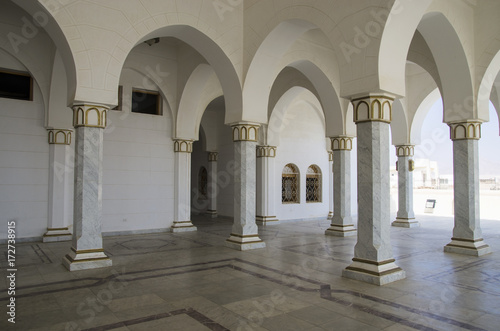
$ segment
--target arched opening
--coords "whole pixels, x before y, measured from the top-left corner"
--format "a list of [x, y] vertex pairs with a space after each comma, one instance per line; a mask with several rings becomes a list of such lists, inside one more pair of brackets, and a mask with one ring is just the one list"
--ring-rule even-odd
[[321, 169], [316, 165], [312, 165], [308, 167], [306, 174], [306, 203], [322, 202], [322, 176]]
[[294, 203], [300, 203], [300, 173], [296, 165], [290, 163], [285, 166], [282, 171], [282, 177], [281, 175], [282, 183], [281, 188], [282, 196], [282, 200], [281, 198], [283, 204]]

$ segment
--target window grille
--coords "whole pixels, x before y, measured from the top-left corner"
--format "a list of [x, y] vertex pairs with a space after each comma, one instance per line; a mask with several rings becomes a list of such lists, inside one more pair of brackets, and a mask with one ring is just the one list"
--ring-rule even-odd
[[306, 202], [321, 202], [321, 171], [319, 167], [315, 165], [311, 165], [307, 170], [306, 179]]
[[299, 191], [299, 173], [298, 169], [295, 165], [291, 164], [287, 164], [283, 169], [282, 178], [282, 203], [299, 203], [300, 201], [299, 196], [300, 198]]

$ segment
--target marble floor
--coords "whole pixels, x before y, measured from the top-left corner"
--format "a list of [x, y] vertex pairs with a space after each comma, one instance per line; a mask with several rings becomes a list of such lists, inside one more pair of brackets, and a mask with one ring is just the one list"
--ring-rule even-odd
[[[267, 244], [266, 248], [242, 252], [224, 247], [224, 241], [229, 236], [231, 225], [229, 220], [194, 217], [193, 221], [198, 228], [197, 232], [104, 237], [104, 250], [112, 258], [113, 266], [108, 268], [70, 272], [62, 266], [61, 259], [69, 250], [71, 242], [41, 243], [17, 243], [16, 324], [8, 323], [5, 311], [8, 300], [6, 277], [0, 284], [1, 317], [0, 330], [239, 330], [243, 331], [258, 330], [500, 330], [500, 221], [482, 221], [485, 241], [492, 247], [493, 253], [478, 258], [445, 253], [442, 248], [450, 241], [453, 219], [419, 215], [420, 228], [390, 228], [396, 263], [406, 271], [407, 279], [380, 287], [340, 277], [342, 269], [350, 264], [356, 239], [325, 236], [324, 232], [329, 224], [328, 220], [291, 222], [259, 228], [261, 236]], [[4, 273], [6, 268], [6, 245], [0, 245], [0, 264]]]

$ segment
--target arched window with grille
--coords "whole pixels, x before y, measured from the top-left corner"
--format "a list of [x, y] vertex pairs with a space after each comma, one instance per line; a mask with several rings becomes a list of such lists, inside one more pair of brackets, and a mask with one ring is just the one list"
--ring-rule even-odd
[[307, 169], [306, 180], [306, 203], [313, 202], [321, 202], [322, 200], [321, 191], [322, 193], [322, 189], [321, 182], [322, 184], [321, 175], [321, 169], [316, 165], [312, 165]]
[[282, 203], [300, 203], [299, 184], [299, 171], [297, 167], [293, 164], [287, 164], [284, 168], [282, 174]]
[[198, 178], [198, 186], [199, 198], [202, 199], [207, 199], [208, 189], [208, 175], [207, 170], [205, 167], [201, 167], [199, 171]]

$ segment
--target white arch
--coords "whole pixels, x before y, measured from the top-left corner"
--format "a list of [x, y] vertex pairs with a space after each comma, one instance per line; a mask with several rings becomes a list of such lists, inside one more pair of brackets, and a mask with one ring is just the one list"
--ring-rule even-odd
[[[76, 91], [77, 74], [74, 57], [67, 38], [61, 27], [48, 8], [43, 4], [38, 1], [11, 0], [11, 2], [26, 11], [33, 18], [38, 17], [41, 19], [46, 19], [43, 29], [50, 37], [55, 45], [60, 54], [65, 67], [67, 84], [67, 105], [72, 106]], [[29, 43], [35, 42], [39, 38], [29, 39]], [[48, 1], [47, 4], [49, 7], [55, 3]]]
[[[199, 64], [191, 74], [185, 86], [180, 99], [174, 134], [176, 139], [183, 139], [198, 140], [199, 130], [202, 117], [208, 103], [220, 95], [220, 89], [217, 88], [218, 80], [214, 70], [209, 64]], [[201, 98], [205, 91], [210, 86], [216, 86], [212, 94], [205, 98]]]
[[[500, 71], [500, 50], [495, 55], [490, 63], [486, 69], [479, 86], [477, 99], [478, 109], [478, 119], [485, 121], [489, 121], [489, 102], [491, 98], [494, 88], [493, 87], [495, 83], [498, 79]], [[495, 106], [498, 115], [500, 118], [500, 110]]]
[[438, 88], [436, 88], [425, 98], [419, 106], [416, 112], [410, 127], [410, 142], [413, 144], [420, 144], [421, 140], [421, 135], [423, 123], [432, 106], [442, 97]]
[[444, 121], [448, 123], [456, 121], [472, 119], [477, 118], [477, 114], [474, 99], [474, 92], [472, 84], [472, 78], [468, 60], [463, 46], [454, 28], [445, 15], [439, 12], [432, 12], [426, 14], [420, 23], [418, 29], [429, 46], [437, 65], [437, 68], [440, 76], [444, 109]]
[[270, 116], [267, 127], [266, 127], [262, 143], [267, 145], [276, 146], [280, 146], [280, 135], [288, 120], [286, 117], [286, 112], [292, 103], [297, 100], [308, 104], [318, 115], [322, 119], [323, 127], [325, 127], [325, 117], [319, 101], [311, 91], [302, 87], [294, 86], [284, 93], [275, 106]]
[[307, 31], [316, 28], [316, 26], [306, 21], [295, 19], [282, 22], [272, 30], [259, 47], [251, 63], [246, 76], [243, 89], [243, 110], [242, 119], [250, 122], [267, 123], [267, 114], [268, 98], [272, 84], [275, 78], [275, 72], [280, 60], [285, 54], [291, 45], [303, 34]]
[[433, 0], [421, 0], [417, 1], [409, 0], [400, 0], [395, 2], [389, 15], [390, 19], [385, 24], [380, 44], [380, 48], [378, 56], [378, 74], [380, 81], [380, 89], [385, 91], [392, 92], [401, 96], [405, 96], [405, 69], [407, 56], [413, 36], [422, 17]]

